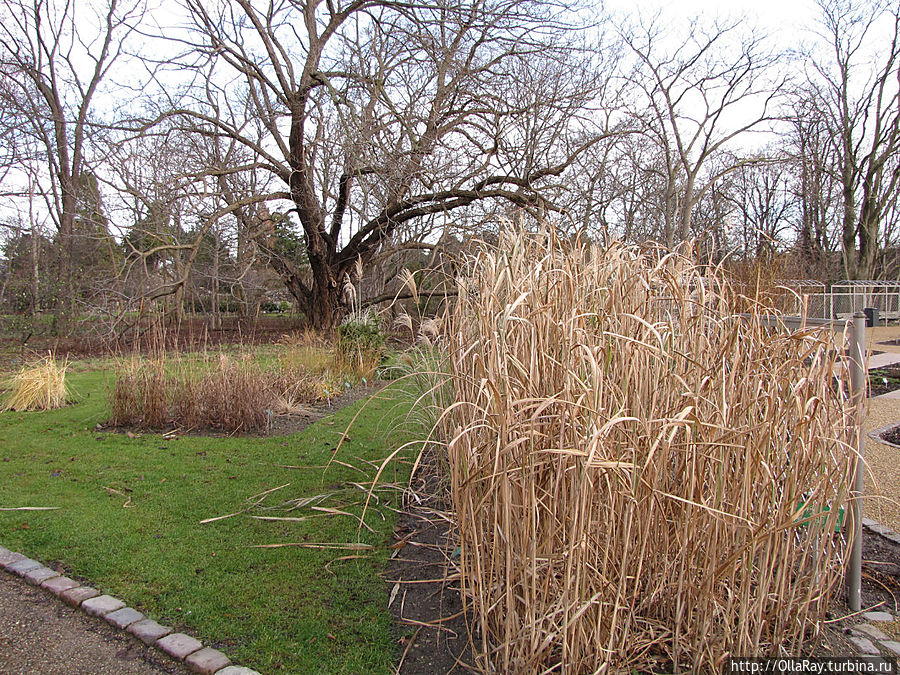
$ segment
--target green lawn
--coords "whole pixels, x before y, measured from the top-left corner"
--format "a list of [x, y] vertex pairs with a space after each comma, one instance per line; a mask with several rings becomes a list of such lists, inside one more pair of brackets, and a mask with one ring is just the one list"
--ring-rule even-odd
[[[365, 517], [373, 532], [359, 528], [357, 519], [311, 508], [336, 508], [360, 515], [365, 492], [350, 483], [371, 480], [376, 464], [419, 430], [407, 423], [408, 397], [381, 398], [369, 403], [349, 433], [350, 439], [335, 456], [332, 450], [360, 404], [353, 405], [293, 436], [265, 438], [181, 437], [170, 441], [157, 434], [129, 435], [95, 429], [105, 418], [111, 371], [76, 371], [69, 375], [77, 404], [53, 412], [0, 414], [0, 507], [53, 506], [57, 511], [0, 511], [0, 544], [50, 564], [60, 563], [68, 573], [120, 598], [160, 622], [187, 631], [227, 653], [236, 662], [266, 673], [390, 673], [397, 654], [396, 638], [387, 606], [387, 586], [378, 575], [384, 568], [398, 500], [397, 492], [379, 492], [380, 504]], [[252, 548], [256, 545], [284, 543], [364, 543], [373, 549]], [[252, 496], [288, 483], [246, 513], [206, 524], [199, 521], [249, 508]], [[284, 501], [328, 494], [325, 500], [287, 512]], [[383, 478], [403, 481], [403, 465], [394, 465]], [[301, 521], [263, 521], [249, 516], [306, 518]], [[332, 456], [365, 472], [333, 463], [327, 471], [322, 468]], [[307, 466], [292, 470], [277, 465]]]

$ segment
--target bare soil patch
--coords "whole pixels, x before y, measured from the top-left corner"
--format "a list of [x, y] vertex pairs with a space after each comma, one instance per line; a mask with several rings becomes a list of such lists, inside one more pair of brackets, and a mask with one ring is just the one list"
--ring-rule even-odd
[[392, 587], [390, 608], [397, 624], [403, 651], [398, 673], [402, 675], [430, 675], [457, 674], [471, 672], [465, 666], [473, 663], [469, 632], [464, 612], [454, 560], [458, 557], [457, 541], [454, 528], [449, 518], [446, 487], [442, 483], [437, 451], [427, 452], [413, 483], [410, 497], [395, 529], [395, 553], [385, 573], [385, 578]]
[[895, 445], [900, 446], [900, 424], [899, 424], [888, 429], [879, 435], [880, 439], [888, 443]]
[[873, 607], [877, 605], [882, 609], [896, 614], [900, 613], [900, 545], [864, 527], [863, 534], [863, 565], [862, 606]]
[[[900, 610], [900, 545], [868, 529], [863, 527], [863, 555], [861, 605], [864, 611], [886, 611], [897, 615]], [[860, 623], [860, 617], [853, 615], [847, 605], [847, 595], [845, 584], [838, 593], [828, 614], [828, 621], [822, 634], [811, 652], [811, 656], [846, 656], [859, 654], [856, 646], [848, 640], [847, 635], [850, 627]], [[900, 621], [877, 623], [878, 628], [889, 634], [900, 636]]]

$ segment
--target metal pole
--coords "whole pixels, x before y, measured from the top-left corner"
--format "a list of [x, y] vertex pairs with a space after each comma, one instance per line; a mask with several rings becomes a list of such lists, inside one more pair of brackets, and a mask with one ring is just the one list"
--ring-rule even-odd
[[850, 524], [852, 528], [853, 538], [847, 582], [848, 586], [848, 606], [853, 613], [861, 610], [862, 520], [862, 497], [864, 476], [862, 422], [863, 424], [867, 381], [865, 364], [866, 342], [866, 320], [864, 312], [856, 311], [853, 316], [850, 344], [850, 386], [851, 404], [854, 408], [855, 424], [853, 443], [856, 454], [850, 504]]

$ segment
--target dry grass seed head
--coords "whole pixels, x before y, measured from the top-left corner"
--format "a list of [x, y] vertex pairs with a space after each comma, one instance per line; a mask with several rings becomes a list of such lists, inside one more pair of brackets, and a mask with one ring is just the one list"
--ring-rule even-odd
[[[482, 638], [481, 669], [532, 673], [564, 664], [564, 672], [661, 668], [715, 670], [722, 654], [763, 655], [799, 653], [808, 631], [816, 629], [842, 574], [847, 541], [833, 535], [840, 508], [846, 503], [852, 455], [846, 443], [849, 415], [833, 376], [841, 345], [825, 330], [790, 334], [768, 328], [758, 315], [769, 310], [737, 293], [720, 269], [698, 266], [685, 253], [617, 246], [601, 249], [579, 240], [562, 243], [551, 234], [504, 233], [497, 248], [484, 248], [468, 265], [446, 328], [454, 402], [442, 417], [461, 543], [462, 584]], [[736, 313], [749, 305], [756, 313], [747, 318]]]

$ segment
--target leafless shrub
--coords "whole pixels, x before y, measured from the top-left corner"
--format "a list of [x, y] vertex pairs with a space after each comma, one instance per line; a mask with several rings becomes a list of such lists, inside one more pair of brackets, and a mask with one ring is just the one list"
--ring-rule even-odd
[[150, 428], [160, 428], [166, 425], [169, 416], [167, 396], [168, 378], [165, 358], [158, 354], [146, 360], [142, 360], [137, 356], [119, 366], [119, 374], [115, 383], [110, 402], [111, 414], [110, 423], [115, 426], [140, 426]]
[[267, 373], [247, 354], [235, 362], [222, 353], [211, 364], [194, 370], [186, 379], [185, 390], [194, 389], [196, 393], [195, 402], [191, 400], [183, 410], [175, 409], [172, 414], [177, 424], [194, 428], [207, 428], [232, 432], [266, 429], [274, 396], [269, 385]]

